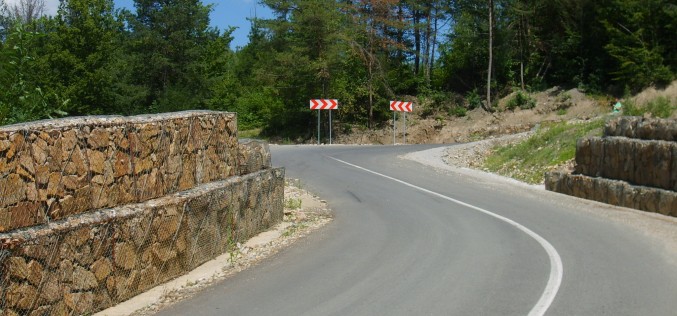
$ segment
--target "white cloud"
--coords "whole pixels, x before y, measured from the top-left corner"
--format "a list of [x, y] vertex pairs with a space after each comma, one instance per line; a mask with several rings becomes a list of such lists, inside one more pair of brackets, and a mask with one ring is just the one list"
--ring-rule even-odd
[[[59, 0], [44, 0], [45, 4], [45, 13], [48, 15], [56, 15], [58, 8], [59, 4]], [[4, 0], [7, 5], [13, 5], [19, 2], [21, 0]]]

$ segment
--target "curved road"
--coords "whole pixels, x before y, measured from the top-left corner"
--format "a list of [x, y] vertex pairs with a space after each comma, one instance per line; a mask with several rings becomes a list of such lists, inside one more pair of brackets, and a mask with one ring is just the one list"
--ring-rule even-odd
[[286, 167], [287, 177], [301, 179], [304, 188], [326, 199], [335, 213], [335, 221], [319, 232], [260, 264], [204, 291], [200, 295], [162, 311], [160, 315], [624, 315], [677, 315], [677, 267], [653, 239], [614, 221], [605, 220], [581, 209], [599, 207], [592, 203], [556, 194], [440, 170], [397, 156], [436, 146], [417, 146], [271, 146], [274, 165]]

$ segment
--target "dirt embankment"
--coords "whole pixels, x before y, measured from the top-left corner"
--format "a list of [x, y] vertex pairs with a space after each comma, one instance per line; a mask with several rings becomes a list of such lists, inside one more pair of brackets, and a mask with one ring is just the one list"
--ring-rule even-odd
[[[499, 100], [497, 112], [489, 113], [479, 108], [470, 111], [463, 117], [450, 116], [445, 113], [432, 111], [434, 114], [423, 117], [424, 113], [430, 113], [432, 104], [424, 102], [420, 104], [415, 103], [413, 112], [406, 115], [406, 143], [413, 144], [463, 143], [499, 136], [519, 133], [529, 131], [539, 124], [546, 122], [554, 122], [578, 120], [588, 120], [611, 112], [614, 101], [612, 97], [600, 97], [592, 98], [577, 89], [567, 90], [556, 87], [530, 95], [536, 105], [531, 109], [522, 109], [518, 107], [512, 110], [507, 109], [509, 101], [515, 97], [515, 92]], [[362, 130], [354, 127], [349, 133], [335, 131], [334, 143], [341, 144], [393, 144], [392, 119], [383, 128], [372, 130]], [[677, 105], [677, 80], [664, 89], [649, 88], [630, 99], [636, 104], [645, 104], [660, 96], [666, 97]], [[403, 121], [398, 114], [396, 125], [396, 143], [403, 143]], [[672, 117], [677, 119], [677, 110]]]

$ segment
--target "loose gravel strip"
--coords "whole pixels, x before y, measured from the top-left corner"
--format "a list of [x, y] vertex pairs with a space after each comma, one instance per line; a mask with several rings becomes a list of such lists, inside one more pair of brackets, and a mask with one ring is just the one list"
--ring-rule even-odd
[[462, 144], [448, 147], [442, 158], [446, 164], [462, 168], [481, 169], [482, 166], [487, 156], [489, 156], [494, 148], [498, 146], [505, 146], [509, 144], [515, 144], [527, 139], [533, 134], [533, 131], [487, 139], [475, 142]]
[[192, 297], [203, 289], [251, 267], [294, 243], [298, 240], [307, 236], [332, 221], [332, 213], [326, 202], [302, 189], [298, 180], [286, 180], [284, 194], [284, 215], [283, 222], [279, 225], [284, 228], [277, 237], [263, 244], [257, 244], [253, 246], [238, 243], [235, 250], [228, 254], [230, 257], [227, 264], [210, 276], [187, 284], [179, 289], [168, 291], [157, 302], [131, 314], [135, 316], [150, 315], [179, 301]]

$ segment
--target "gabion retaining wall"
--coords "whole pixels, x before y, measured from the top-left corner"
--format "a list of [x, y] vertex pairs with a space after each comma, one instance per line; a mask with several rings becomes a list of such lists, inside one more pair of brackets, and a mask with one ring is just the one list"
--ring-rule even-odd
[[557, 172], [547, 173], [545, 181], [546, 189], [562, 193], [615, 205], [627, 207], [674, 216], [677, 216], [677, 156], [677, 120], [634, 117], [621, 117], [610, 121], [606, 124], [603, 138], [596, 137], [577, 140], [575, 174]]
[[270, 169], [240, 177], [232, 177], [227, 180], [206, 184], [196, 188], [149, 201], [86, 213], [44, 226], [24, 229], [0, 236], [5, 248], [0, 251], [4, 268], [0, 278], [0, 315], [75, 315], [90, 314], [122, 302], [155, 286], [172, 279], [229, 250], [235, 243], [244, 241], [263, 229], [280, 221], [284, 187], [284, 173], [282, 169]]
[[677, 141], [677, 120], [625, 116], [608, 122], [605, 127], [604, 136], [619, 136], [636, 139], [656, 140], [673, 141]]
[[268, 143], [257, 140], [246, 139], [239, 142], [238, 161], [238, 175], [246, 174], [271, 167], [271, 159], [272, 159]]
[[124, 117], [89, 117], [36, 122], [0, 128], [0, 315], [73, 315], [90, 314], [121, 302], [180, 275], [229, 250], [232, 246], [281, 221], [283, 215], [284, 169], [271, 169], [270, 152], [267, 143], [256, 141], [237, 142], [236, 114], [210, 111], [192, 111], [150, 116]]
[[575, 173], [585, 175], [626, 181], [632, 184], [659, 188], [669, 190], [677, 191], [677, 159], [672, 159], [677, 157], [677, 142], [656, 140], [641, 140], [622, 137], [593, 137], [577, 141]]
[[96, 209], [143, 201], [190, 188], [200, 184], [223, 179], [236, 174], [238, 148], [235, 113], [196, 111], [149, 116], [123, 117], [95, 117], [64, 119], [21, 124], [0, 128], [0, 232], [40, 224]]
[[677, 217], [677, 192], [649, 187], [631, 185], [625, 181], [571, 174], [560, 172], [551, 172], [546, 175], [546, 189], [560, 193], [609, 204], [663, 214]]

